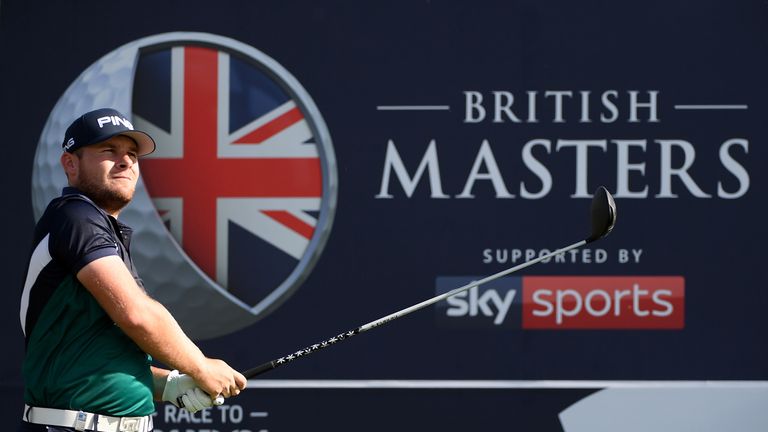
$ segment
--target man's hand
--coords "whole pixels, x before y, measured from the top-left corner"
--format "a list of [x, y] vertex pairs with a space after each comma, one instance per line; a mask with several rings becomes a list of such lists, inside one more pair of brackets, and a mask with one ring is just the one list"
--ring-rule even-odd
[[246, 378], [239, 372], [233, 369], [224, 361], [217, 359], [205, 358], [204, 362], [197, 368], [192, 370], [186, 371], [194, 380], [198, 387], [214, 397], [222, 396], [226, 398], [237, 396], [246, 386], [247, 382]]
[[181, 406], [191, 413], [194, 413], [203, 409], [208, 408], [214, 405], [219, 405], [223, 404], [224, 400], [221, 396], [212, 401], [209, 395], [203, 391], [198, 387], [192, 388], [194, 389], [189, 390], [179, 398], [181, 402]]
[[162, 400], [170, 402], [179, 408], [183, 408], [192, 413], [208, 408], [214, 405], [221, 405], [223, 402], [223, 398], [216, 398], [215, 402], [209, 395], [199, 388], [195, 382], [190, 376], [178, 373], [178, 370], [173, 370], [168, 375], [162, 397]]

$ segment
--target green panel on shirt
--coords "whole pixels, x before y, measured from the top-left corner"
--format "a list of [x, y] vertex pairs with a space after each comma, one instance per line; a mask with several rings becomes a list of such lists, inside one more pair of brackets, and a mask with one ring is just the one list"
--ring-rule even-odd
[[83, 411], [115, 416], [143, 416], [154, 413], [153, 392], [153, 380], [150, 367], [150, 357], [145, 353], [113, 322], [87, 290], [74, 277], [69, 276], [56, 289], [44, 308], [29, 340], [23, 371], [25, 382], [25, 401], [28, 405]]

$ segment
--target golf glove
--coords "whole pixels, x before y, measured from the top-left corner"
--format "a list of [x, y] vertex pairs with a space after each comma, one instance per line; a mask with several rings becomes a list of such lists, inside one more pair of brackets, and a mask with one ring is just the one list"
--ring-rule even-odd
[[184, 374], [180, 374], [178, 370], [172, 370], [168, 376], [161, 400], [169, 402], [180, 408], [184, 408], [189, 412], [194, 413], [203, 409], [213, 406], [214, 402], [208, 394], [199, 388], [193, 379], [189, 376]]

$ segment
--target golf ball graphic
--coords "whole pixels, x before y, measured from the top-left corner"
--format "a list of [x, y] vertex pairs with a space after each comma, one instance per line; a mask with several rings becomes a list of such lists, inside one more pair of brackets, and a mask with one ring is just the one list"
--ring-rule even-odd
[[[32, 200], [35, 217], [39, 219], [51, 199], [59, 196], [67, 181], [59, 161], [64, 131], [75, 118], [95, 108], [112, 107], [129, 116], [137, 129], [148, 131], [159, 144], [156, 153], [140, 161], [142, 172], [132, 203], [122, 211], [119, 219], [134, 229], [131, 254], [149, 294], [166, 306], [191, 338], [206, 339], [224, 335], [249, 326], [275, 309], [300, 287], [321, 254], [333, 222], [337, 188], [335, 158], [329, 134], [317, 107], [297, 80], [274, 60], [252, 47], [231, 39], [206, 33], [176, 32], [147, 37], [121, 46], [92, 64], [68, 88], [51, 111], [40, 138], [34, 160], [32, 183]], [[300, 184], [297, 190], [247, 188], [248, 180], [235, 182], [236, 192], [222, 187], [222, 193], [193, 208], [194, 193], [179, 198], [161, 188], [174, 180], [172, 171], [161, 164], [182, 164], [196, 152], [214, 155], [209, 165], [233, 162], [245, 164], [247, 173], [272, 172], [284, 176], [266, 184]], [[218, 96], [213, 101], [214, 107], [195, 105], [189, 83], [206, 80], [189, 72], [201, 68], [189, 62], [210, 60]], [[168, 83], [166, 110], [156, 115], [141, 107], [163, 105], [142, 100], [139, 90], [149, 88], [149, 93]], [[224, 121], [213, 122], [210, 142], [198, 138], [206, 132], [190, 131], [205, 110], [213, 110], [212, 118]], [[225, 181], [216, 176], [200, 180], [200, 189], [213, 190]], [[314, 177], [294, 180], [285, 167], [295, 166], [306, 176], [307, 165]], [[212, 215], [210, 226], [202, 224], [197, 218], [200, 207]], [[248, 273], [267, 272], [271, 266], [278, 271], [261, 279]], [[261, 250], [273, 257], [250, 255]], [[269, 259], [278, 260], [282, 265], [269, 266]], [[239, 93], [225, 90], [236, 87], [246, 89]], [[194, 242], [199, 235], [213, 240]], [[141, 70], [159, 71], [153, 76]], [[283, 165], [269, 168], [275, 160]]]

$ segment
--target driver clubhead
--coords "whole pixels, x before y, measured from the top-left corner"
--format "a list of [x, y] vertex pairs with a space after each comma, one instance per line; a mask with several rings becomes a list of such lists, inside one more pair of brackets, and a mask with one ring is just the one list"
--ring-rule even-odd
[[608, 235], [615, 225], [617, 215], [615, 202], [612, 196], [605, 187], [599, 186], [594, 194], [591, 206], [591, 218], [592, 232], [590, 236], [586, 239], [587, 243], [592, 242]]

